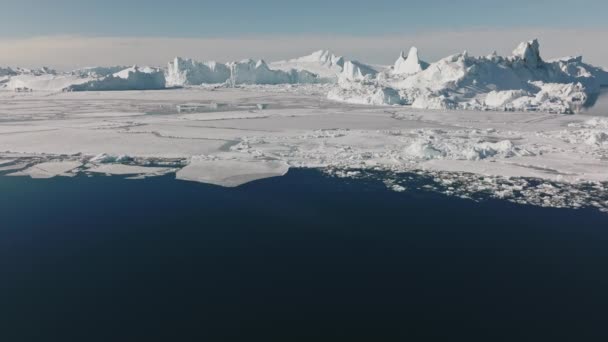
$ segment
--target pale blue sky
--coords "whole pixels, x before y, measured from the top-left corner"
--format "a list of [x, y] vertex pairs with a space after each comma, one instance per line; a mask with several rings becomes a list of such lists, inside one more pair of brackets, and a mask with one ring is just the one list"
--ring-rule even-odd
[[608, 36], [608, 0], [364, 0], [212, 0], [0, 0], [0, 66], [6, 65], [32, 67], [43, 65], [64, 69], [95, 65], [163, 65], [176, 55], [201, 60], [231, 61], [248, 57], [274, 60], [298, 57], [319, 49], [329, 49], [338, 54], [372, 63], [391, 64], [401, 51], [413, 45], [418, 46], [422, 58], [431, 61], [465, 50], [478, 55], [487, 54], [495, 50], [508, 55], [519, 42], [540, 38], [542, 55], [548, 58], [569, 55], [583, 55], [587, 61], [608, 67], [608, 45], [604, 44]]
[[246, 36], [261, 34], [395, 34], [412, 30], [439, 30], [478, 27], [503, 28], [534, 27], [553, 28], [608, 27], [608, 0], [458, 0], [421, 0], [417, 1], [395, 0], [360, 1], [356, 0], [301, 0], [297, 1], [277, 0], [138, 0], [3, 0], [1, 8], [0, 37], [23, 37], [56, 35], [119, 36], [207, 37]]

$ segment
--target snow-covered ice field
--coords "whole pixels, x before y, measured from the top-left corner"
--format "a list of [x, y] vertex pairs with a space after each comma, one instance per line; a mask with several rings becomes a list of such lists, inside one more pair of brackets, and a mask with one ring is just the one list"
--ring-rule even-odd
[[322, 168], [338, 176], [358, 176], [362, 170], [388, 170], [387, 186], [402, 191], [396, 182], [400, 172], [417, 172], [435, 175], [444, 192], [465, 197], [480, 192], [519, 202], [561, 207], [595, 206], [603, 210], [608, 209], [608, 117], [584, 115], [565, 115], [534, 112], [517, 112], [414, 109], [406, 106], [364, 106], [339, 103], [327, 99], [327, 85], [244, 86], [233, 88], [196, 87], [180, 89], [151, 91], [65, 92], [0, 92], [0, 170], [7, 175], [39, 177], [68, 176], [80, 173], [130, 175], [137, 178], [175, 172], [176, 178], [228, 186], [236, 186], [256, 179], [284, 175], [290, 167]]

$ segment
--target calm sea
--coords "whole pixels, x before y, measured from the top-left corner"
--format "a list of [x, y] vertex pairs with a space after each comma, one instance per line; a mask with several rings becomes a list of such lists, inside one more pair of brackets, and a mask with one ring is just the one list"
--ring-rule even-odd
[[0, 176], [0, 341], [409, 341], [608, 341], [608, 215], [592, 210], [546, 209], [493, 200], [476, 202], [418, 190], [391, 192], [378, 180], [352, 180], [333, 178], [314, 170], [291, 170], [287, 176], [254, 182], [235, 189], [177, 181], [170, 176], [138, 180], [97, 176], [38, 180]]

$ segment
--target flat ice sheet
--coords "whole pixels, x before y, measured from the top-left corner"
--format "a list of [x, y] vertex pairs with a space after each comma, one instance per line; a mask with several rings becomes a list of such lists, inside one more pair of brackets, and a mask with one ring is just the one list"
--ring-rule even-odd
[[234, 187], [256, 180], [272, 177], [281, 176], [287, 173], [289, 169], [288, 165], [280, 161], [254, 160], [245, 161], [237, 160], [206, 160], [194, 157], [188, 165], [176, 173], [176, 178], [182, 180], [201, 182], [228, 187]]
[[10, 176], [28, 176], [32, 178], [44, 179], [48, 178], [52, 178], [58, 176], [71, 176], [75, 174], [67, 174], [71, 171], [81, 166], [83, 164], [78, 161], [52, 161], [50, 162], [46, 162], [34, 165], [29, 168], [25, 170], [10, 174]]

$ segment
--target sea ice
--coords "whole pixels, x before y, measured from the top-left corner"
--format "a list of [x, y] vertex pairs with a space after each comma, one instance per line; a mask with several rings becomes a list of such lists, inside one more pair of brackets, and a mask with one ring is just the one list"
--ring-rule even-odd
[[10, 174], [8, 176], [28, 176], [32, 178], [38, 178], [42, 179], [47, 178], [52, 178], [58, 176], [72, 176], [75, 174], [69, 174], [69, 172], [78, 168], [83, 164], [78, 161], [65, 160], [67, 161], [53, 161], [45, 162], [34, 165], [29, 168], [25, 170]]
[[[420, 61], [414, 48], [394, 66], [381, 70], [322, 51], [305, 57], [276, 63], [248, 60], [224, 64], [175, 59], [167, 70], [144, 67], [121, 68], [117, 67], [81, 69], [67, 74], [46, 69], [32, 70], [6, 68], [0, 71], [0, 160], [11, 160], [0, 166], [0, 172], [20, 170], [17, 174], [39, 177], [70, 175], [80, 172], [129, 175], [159, 175], [176, 172], [176, 178], [233, 187], [260, 178], [284, 175], [290, 167], [322, 168], [347, 177], [359, 177], [366, 169], [393, 173], [420, 172], [448, 181], [460, 182], [462, 189], [445, 190], [463, 197], [474, 191], [494, 193], [505, 198], [559, 206], [575, 203], [574, 207], [589, 205], [608, 210], [608, 119], [579, 115], [556, 115], [545, 112], [574, 113], [593, 101], [595, 92], [608, 82], [608, 73], [575, 57], [548, 61], [542, 60], [536, 41], [521, 44], [511, 56], [472, 57], [463, 52], [428, 65]], [[550, 184], [559, 190], [538, 189], [531, 183]], [[176, 86], [162, 91], [130, 91], [126, 89], [155, 89]], [[539, 198], [538, 193], [560, 195], [556, 199]], [[402, 189], [398, 182], [386, 182], [391, 189]], [[200, 86], [207, 81], [223, 84]], [[59, 92], [63, 89], [90, 91]]]
[[159, 167], [139, 166], [135, 165], [113, 164], [104, 164], [102, 165], [97, 165], [90, 167], [86, 169], [87, 172], [104, 174], [113, 175], [135, 175], [154, 176], [158, 176], [166, 174], [170, 172], [174, 171], [174, 169], [165, 167]]
[[281, 176], [287, 173], [289, 168], [287, 164], [281, 161], [267, 160], [233, 160], [211, 159], [203, 158], [194, 156], [190, 161], [188, 165], [176, 173], [177, 179], [200, 182], [230, 187], [235, 187], [255, 180], [272, 177]]

